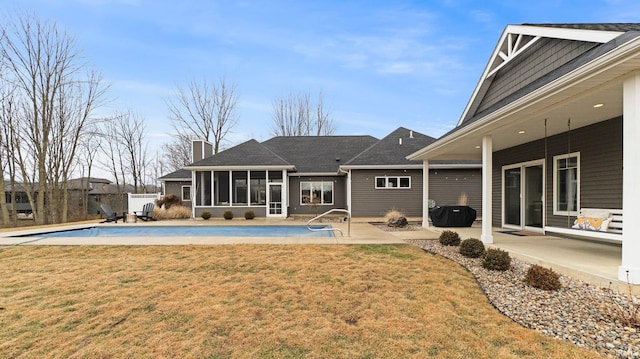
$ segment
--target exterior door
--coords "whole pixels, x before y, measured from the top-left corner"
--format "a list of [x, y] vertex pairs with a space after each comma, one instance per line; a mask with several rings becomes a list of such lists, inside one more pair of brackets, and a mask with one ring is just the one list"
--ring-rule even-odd
[[268, 186], [269, 195], [268, 200], [268, 209], [267, 216], [282, 216], [282, 183], [269, 183]]
[[503, 226], [507, 228], [536, 231], [542, 231], [544, 214], [544, 168], [543, 161], [535, 161], [526, 163], [514, 165], [503, 169]]

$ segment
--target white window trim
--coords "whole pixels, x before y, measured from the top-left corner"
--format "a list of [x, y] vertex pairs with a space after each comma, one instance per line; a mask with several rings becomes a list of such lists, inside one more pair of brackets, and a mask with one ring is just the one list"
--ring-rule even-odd
[[[325, 181], [321, 180], [319, 181], [301, 181], [299, 190], [300, 196], [300, 206], [323, 205], [334, 205], [335, 190], [333, 181]], [[321, 195], [321, 202], [316, 204], [312, 203], [305, 203], [302, 201], [303, 197], [302, 192], [302, 184], [304, 183], [314, 184], [312, 183], [320, 184], [321, 192], [323, 194], [324, 188], [324, 183], [329, 183], [331, 186], [331, 192], [332, 194], [330, 203], [324, 203], [324, 195]], [[313, 191], [314, 186], [311, 184], [311, 191]]]
[[[182, 201], [192, 201], [193, 195], [191, 185], [182, 185], [181, 188], [181, 197]], [[186, 199], [184, 198], [185, 188], [189, 188], [189, 199]]]
[[[375, 179], [375, 189], [392, 189], [396, 190], [397, 189], [404, 190], [411, 189], [411, 176], [376, 176]], [[400, 180], [401, 178], [405, 178], [409, 179], [409, 186], [407, 187], [400, 187]], [[390, 187], [389, 184], [388, 178], [393, 178], [397, 179], [398, 187]], [[378, 179], [380, 178], [384, 178], [385, 180], [385, 187], [379, 187], [378, 184]]]
[[[556, 215], [573, 216], [577, 216], [579, 212], [580, 206], [580, 191], [581, 185], [580, 162], [580, 152], [573, 152], [573, 153], [558, 155], [553, 157], [553, 180], [552, 184], [553, 188], [553, 214]], [[577, 157], [577, 187], [576, 192], [577, 200], [576, 207], [575, 211], [563, 211], [557, 210], [558, 199], [557, 186], [558, 181], [557, 174], [558, 174], [557, 161], [560, 159], [566, 159], [572, 157]]]

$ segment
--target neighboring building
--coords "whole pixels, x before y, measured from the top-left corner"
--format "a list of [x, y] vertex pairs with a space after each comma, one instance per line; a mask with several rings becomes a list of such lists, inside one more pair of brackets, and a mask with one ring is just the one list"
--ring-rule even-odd
[[[127, 194], [133, 192], [133, 186], [129, 185], [124, 185], [119, 188], [109, 180], [101, 178], [91, 177], [81, 177], [83, 178], [70, 179], [67, 183], [69, 219], [79, 219], [84, 217], [84, 212], [89, 215], [101, 215], [100, 203], [104, 203], [109, 204], [114, 211], [121, 212], [127, 212], [128, 207]], [[22, 184], [17, 184], [15, 190], [15, 204], [17, 213], [27, 214], [31, 214], [32, 209], [29, 203], [26, 191]], [[14, 205], [11, 200], [11, 190], [10, 185], [5, 185], [5, 195], [8, 209], [11, 211]], [[37, 188], [35, 195], [39, 195]], [[25, 218], [33, 218], [31, 217], [22, 217]]]
[[[295, 215], [317, 215], [334, 208], [349, 209], [353, 217], [380, 217], [393, 208], [400, 210], [408, 216], [421, 216], [423, 187], [422, 164], [405, 160], [407, 155], [434, 141], [431, 137], [403, 128], [399, 128], [381, 140], [368, 136], [291, 136], [275, 137], [261, 143], [251, 140], [213, 155], [210, 144], [203, 141], [194, 141], [193, 152], [194, 162], [183, 169], [161, 177], [165, 194], [192, 194], [193, 216], [199, 216], [204, 210], [219, 218], [227, 210], [233, 211], [235, 217], [242, 217], [247, 210], [253, 210], [257, 216], [284, 217]], [[471, 205], [480, 208], [480, 188], [481, 170], [479, 161], [471, 162], [452, 161], [435, 164], [431, 170], [434, 199], [438, 204], [455, 204], [462, 193], [466, 193]]]
[[[482, 159], [483, 169], [482, 241], [493, 242], [492, 227], [531, 231], [586, 235], [595, 238], [616, 239], [622, 243], [622, 262], [618, 277], [624, 281], [628, 270], [632, 283], [640, 284], [640, 226], [640, 212], [635, 210], [640, 202], [640, 188], [636, 184], [640, 169], [640, 163], [636, 159], [640, 135], [640, 24], [525, 24], [506, 27], [455, 129], [431, 144], [409, 156], [413, 160], [423, 160], [426, 166], [437, 160], [465, 159], [472, 160]], [[623, 209], [625, 225], [621, 234], [590, 232], [570, 229], [582, 208], [609, 209], [618, 212]], [[429, 197], [430, 193], [424, 193], [423, 204]]]

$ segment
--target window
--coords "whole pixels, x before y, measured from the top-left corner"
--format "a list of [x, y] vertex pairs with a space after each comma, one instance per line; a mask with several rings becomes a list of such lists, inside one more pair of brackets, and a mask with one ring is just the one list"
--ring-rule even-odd
[[211, 171], [198, 171], [195, 173], [196, 183], [196, 206], [211, 206]]
[[247, 200], [248, 196], [247, 194], [248, 190], [247, 175], [247, 171], [232, 171], [232, 177], [233, 181], [232, 183], [233, 189], [232, 187], [233, 198], [232, 205], [247, 205]]
[[214, 197], [216, 206], [228, 206], [230, 197], [229, 194], [229, 171], [215, 171], [214, 174]]
[[411, 180], [410, 176], [386, 176], [382, 177], [376, 177], [375, 186], [376, 189], [390, 188], [395, 189], [407, 189], [411, 188]]
[[182, 186], [182, 201], [191, 201], [191, 186]]
[[250, 197], [251, 205], [266, 205], [266, 171], [250, 171]]
[[554, 156], [553, 164], [554, 168], [554, 190], [553, 194], [554, 206], [554, 215], [577, 215], [579, 210], [579, 190], [580, 188], [579, 153], [571, 153], [573, 154]]
[[301, 205], [310, 205], [314, 204], [329, 205], [333, 204], [333, 181], [315, 181], [313, 182], [301, 182], [300, 187], [301, 195], [300, 197], [301, 201]]

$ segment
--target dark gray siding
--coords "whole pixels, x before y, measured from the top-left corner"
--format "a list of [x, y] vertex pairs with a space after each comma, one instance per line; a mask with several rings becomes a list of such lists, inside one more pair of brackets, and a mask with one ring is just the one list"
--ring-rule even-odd
[[[573, 222], [574, 217], [560, 216], [553, 216], [553, 156], [574, 152], [580, 152], [580, 207], [589, 208], [611, 208], [618, 209], [622, 208], [622, 118], [617, 118], [574, 130], [548, 138], [547, 143], [547, 155], [545, 168], [546, 174], [545, 208], [546, 225], [550, 226], [565, 227]], [[543, 139], [493, 153], [493, 226], [501, 226], [501, 220], [502, 166], [545, 158], [545, 141]]]
[[[422, 216], [423, 175], [422, 170], [352, 170], [352, 216], [357, 217], [375, 217], [384, 216], [386, 212], [394, 208], [399, 210], [407, 216]], [[435, 201], [437, 205], [456, 205], [461, 195], [465, 192], [468, 200], [467, 204], [479, 212], [482, 207], [482, 199], [481, 186], [482, 182], [481, 169], [431, 169], [429, 180], [429, 197]], [[411, 189], [375, 189], [375, 176], [411, 176]]]
[[459, 199], [463, 193], [467, 195], [467, 205], [476, 210], [479, 216], [481, 215], [482, 205], [482, 173], [481, 169], [431, 169], [429, 180], [429, 197], [435, 201], [437, 205], [441, 206], [448, 205], [457, 205]]
[[[182, 186], [189, 186], [191, 185], [191, 181], [166, 181], [165, 184], [165, 195], [169, 194], [173, 194], [177, 196], [179, 197], [177, 198], [182, 198]], [[183, 205], [186, 207], [190, 208], [192, 204], [191, 201], [183, 201]]]
[[228, 207], [200, 207], [196, 208], [195, 213], [196, 218], [200, 218], [201, 214], [206, 211], [211, 213], [213, 218], [223, 218], [223, 213], [228, 210], [231, 210], [234, 214], [234, 219], [241, 218], [239, 219], [244, 219], [244, 215], [246, 211], [252, 210], [256, 217], [266, 217], [266, 207], [250, 207], [244, 206], [242, 207], [230, 206]]
[[[310, 214], [317, 215], [325, 212], [334, 208], [346, 209], [346, 176], [314, 176], [312, 177], [289, 177], [289, 187], [288, 191], [289, 195], [289, 215], [302, 214]], [[309, 205], [301, 205], [300, 200], [300, 182], [303, 181], [332, 181], [334, 184], [334, 205], [319, 205], [315, 206]]]
[[[380, 217], [385, 215], [389, 210], [396, 209], [408, 216], [422, 216], [422, 192], [423, 180], [422, 169], [418, 170], [352, 170], [351, 199], [352, 210], [351, 211], [353, 217]], [[411, 189], [375, 189], [375, 176], [411, 176]]]

